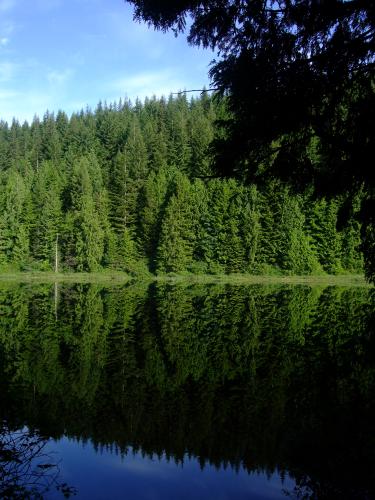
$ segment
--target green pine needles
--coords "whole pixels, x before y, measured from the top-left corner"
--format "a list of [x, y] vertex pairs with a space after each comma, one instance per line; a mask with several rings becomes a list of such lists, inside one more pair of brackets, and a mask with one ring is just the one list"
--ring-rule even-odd
[[147, 99], [142, 103], [122, 102], [107, 106], [100, 103], [95, 111], [88, 110], [72, 115], [46, 113], [41, 122], [37, 118], [30, 124], [0, 122], [0, 269], [54, 271], [57, 258], [60, 271], [95, 272], [104, 269], [120, 270], [135, 275], [147, 273], [252, 273], [280, 274], [363, 273], [363, 260], [359, 249], [361, 227], [355, 216], [362, 195], [353, 196], [351, 215], [344, 226], [336, 229], [340, 210], [346, 197], [314, 200], [309, 193], [296, 195], [280, 182], [272, 180], [260, 187], [242, 184], [239, 180], [216, 178], [213, 171], [213, 156], [209, 144], [223, 132], [216, 123], [224, 114], [223, 103], [216, 102], [205, 93], [199, 98], [188, 101], [185, 96]]

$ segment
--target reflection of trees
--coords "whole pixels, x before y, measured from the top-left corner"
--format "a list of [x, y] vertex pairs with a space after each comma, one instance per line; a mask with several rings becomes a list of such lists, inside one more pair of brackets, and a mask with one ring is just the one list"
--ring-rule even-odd
[[108, 291], [97, 285], [61, 286], [58, 323], [52, 306], [54, 292], [47, 287], [9, 290], [0, 295], [0, 413], [15, 423], [19, 419], [57, 438], [64, 434], [84, 440], [91, 439], [98, 448], [112, 445], [123, 453], [129, 446], [150, 455], [165, 456], [182, 461], [186, 455], [199, 457], [200, 462], [269, 472], [292, 473], [298, 488], [292, 495], [302, 498], [306, 490], [325, 492], [333, 499], [338, 491], [353, 491], [362, 483], [364, 491], [375, 492], [375, 486], [369, 478], [375, 477], [373, 452], [375, 448], [374, 417], [375, 360], [373, 299], [367, 288], [327, 288], [294, 287], [173, 285], [158, 283], [148, 290], [126, 287]]
[[59, 478], [60, 472], [58, 463], [54, 463], [52, 455], [44, 450], [48, 440], [40, 436], [38, 433], [30, 431], [26, 428], [22, 429], [12, 430], [5, 424], [2, 424], [0, 431], [0, 498], [5, 499], [32, 499], [43, 498], [43, 495], [52, 488], [59, 490], [66, 499], [75, 493], [74, 488], [70, 487], [65, 483], [60, 483]]

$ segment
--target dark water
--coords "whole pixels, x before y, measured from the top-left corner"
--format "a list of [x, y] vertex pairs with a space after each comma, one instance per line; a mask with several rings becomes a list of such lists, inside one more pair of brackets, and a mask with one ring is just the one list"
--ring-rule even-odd
[[92, 499], [180, 499], [375, 498], [375, 323], [373, 290], [369, 288], [286, 286], [153, 285], [106, 288], [96, 285], [2, 285], [0, 292], [0, 498], [62, 498], [70, 496]]

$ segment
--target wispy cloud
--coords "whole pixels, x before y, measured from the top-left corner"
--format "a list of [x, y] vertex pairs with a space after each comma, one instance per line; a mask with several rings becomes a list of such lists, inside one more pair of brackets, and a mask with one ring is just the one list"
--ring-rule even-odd
[[122, 46], [125, 53], [134, 53], [134, 50], [146, 60], [155, 60], [160, 59], [165, 52], [166, 44], [166, 40], [172, 37], [171, 33], [166, 34], [158, 32], [153, 29], [148, 27], [146, 23], [140, 23], [132, 21], [132, 10], [129, 6], [125, 5], [123, 11], [123, 15], [119, 15], [118, 11], [114, 12], [109, 11], [105, 13], [104, 18], [106, 29], [110, 31], [113, 38], [116, 42]]
[[73, 73], [72, 69], [68, 68], [60, 71], [54, 70], [47, 73], [47, 79], [50, 84], [55, 85], [61, 85], [68, 81], [71, 77]]
[[63, 4], [62, 0], [34, 0], [36, 6], [39, 10], [46, 11], [50, 11], [58, 8]]
[[17, 92], [6, 89], [1, 89], [0, 87], [0, 104], [3, 101], [7, 100], [12, 99], [19, 96], [19, 95]]
[[4, 120], [10, 123], [14, 117], [21, 122], [25, 120], [31, 121], [36, 113], [41, 117], [47, 109], [53, 110], [56, 104], [54, 95], [47, 92], [30, 91], [26, 92], [16, 91], [12, 91], [0, 88], [0, 120]]
[[150, 97], [154, 95], [159, 96], [163, 95], [168, 96], [171, 92], [175, 92], [181, 90], [185, 87], [183, 81], [175, 77], [173, 71], [169, 69], [165, 69], [158, 71], [143, 72], [130, 76], [125, 76], [114, 81], [111, 85], [111, 90], [119, 95], [125, 95], [132, 99], [138, 97], [142, 99], [146, 97]]
[[15, 74], [17, 69], [17, 65], [14, 63], [7, 61], [3, 61], [5, 62], [0, 62], [0, 82], [4, 83], [12, 80]]
[[15, 5], [15, 0], [0, 0], [0, 11], [2, 12], [6, 12], [12, 9]]
[[0, 37], [0, 45], [1, 47], [5, 47], [9, 42], [9, 38], [7, 37]]

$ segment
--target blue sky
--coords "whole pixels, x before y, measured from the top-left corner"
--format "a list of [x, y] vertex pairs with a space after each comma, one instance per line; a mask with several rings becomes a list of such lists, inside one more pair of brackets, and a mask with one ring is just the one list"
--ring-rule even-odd
[[145, 25], [134, 22], [131, 6], [122, 0], [0, 0], [0, 119], [10, 121], [14, 116], [20, 121], [31, 120], [35, 114], [42, 116], [46, 110], [55, 111], [61, 109], [69, 113], [90, 106], [94, 109], [99, 100], [111, 102], [125, 96], [133, 101], [137, 96], [143, 100], [145, 96], [164, 95], [183, 89], [198, 88], [210, 85], [207, 74], [209, 63], [215, 56], [209, 51], [188, 46], [184, 34], [176, 38], [170, 33], [156, 32]]

